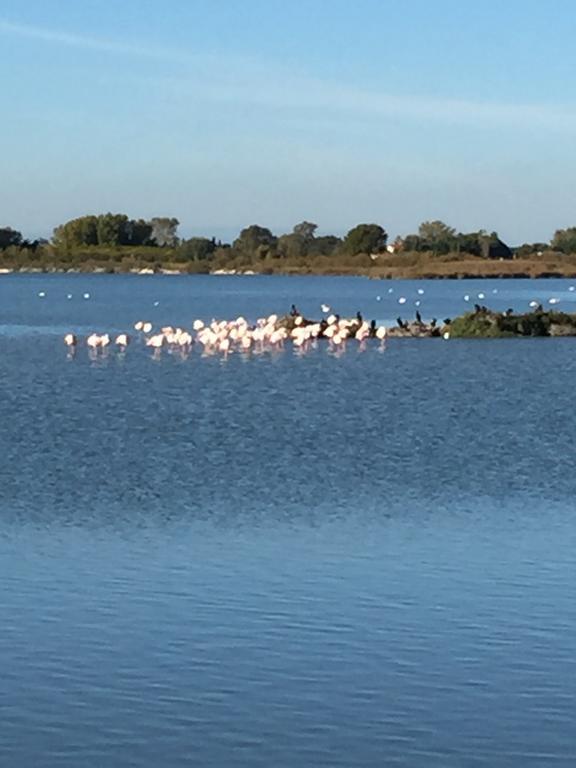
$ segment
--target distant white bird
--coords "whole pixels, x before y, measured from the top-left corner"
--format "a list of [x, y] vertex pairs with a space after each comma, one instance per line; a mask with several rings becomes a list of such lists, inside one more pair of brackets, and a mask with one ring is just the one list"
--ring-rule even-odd
[[204, 322], [200, 319], [196, 319], [193, 323], [193, 330], [197, 332], [202, 330], [205, 326]]
[[401, 297], [398, 299], [398, 303], [400, 304], [404, 304], [406, 303], [406, 299], [405, 297]]
[[393, 288], [389, 288], [388, 291], [389, 294], [393, 293]]
[[387, 333], [387, 330], [385, 326], [379, 326], [376, 331], [376, 336], [379, 340], [383, 341], [386, 337]]
[[321, 305], [321, 310], [323, 313], [327, 313], [330, 312], [331, 308], [330, 306], [324, 303], [322, 304]]
[[142, 327], [142, 331], [146, 334], [150, 333], [152, 329], [152, 323], [148, 322], [143, 322]]
[[556, 298], [550, 298], [548, 303], [554, 305], [559, 303], [560, 301], [560, 299]]
[[445, 340], [449, 340], [450, 336], [450, 334], [447, 330], [445, 333], [444, 331], [443, 338]]
[[91, 349], [97, 349], [100, 345], [100, 337], [97, 333], [92, 333], [87, 337], [86, 342], [87, 346]]
[[75, 347], [77, 344], [77, 338], [73, 333], [69, 333], [64, 336], [64, 342], [67, 347]]
[[129, 342], [129, 338], [127, 334], [123, 333], [117, 336], [115, 340], [115, 345], [122, 348], [126, 348], [128, 346]]
[[530, 308], [531, 307], [534, 308], [538, 306], [539, 304], [540, 303], [534, 300], [529, 303]]
[[483, 299], [485, 298], [485, 294], [481, 292], [477, 294], [479, 299]]
[[87, 292], [83, 294], [83, 298], [87, 300], [90, 299], [90, 293]]
[[570, 286], [568, 290], [571, 292], [575, 291], [575, 286]]
[[420, 300], [416, 300], [415, 302], [415, 306], [418, 307], [421, 305], [421, 301]]
[[420, 288], [417, 291], [417, 292], [419, 295], [423, 295], [424, 293], [424, 289]]
[[498, 289], [496, 288], [494, 288], [492, 292], [493, 294], [497, 294], [498, 293]]
[[155, 301], [153, 305], [156, 307], [159, 306], [160, 301], [159, 303], [159, 301]]
[[43, 298], [47, 295], [46, 294], [44, 291], [40, 291], [38, 294], [38, 297]]
[[376, 297], [376, 301], [381, 301], [381, 296], [379, 295], [377, 296]]
[[162, 349], [165, 340], [163, 334], [157, 334], [150, 337], [146, 340], [146, 346], [152, 347], [155, 350]]
[[68, 295], [67, 293], [67, 299], [70, 300], [71, 300], [73, 296], [71, 296], [73, 295], [69, 293]]
[[467, 294], [463, 296], [464, 300], [464, 301], [468, 302], [470, 300], [470, 296]]

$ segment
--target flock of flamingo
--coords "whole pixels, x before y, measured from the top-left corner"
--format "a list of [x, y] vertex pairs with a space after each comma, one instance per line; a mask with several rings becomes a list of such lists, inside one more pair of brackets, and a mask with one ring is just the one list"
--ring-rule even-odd
[[[194, 347], [198, 347], [206, 354], [220, 354], [226, 356], [234, 351], [259, 352], [281, 350], [288, 341], [294, 348], [303, 351], [317, 344], [319, 339], [327, 340], [331, 348], [344, 348], [349, 340], [363, 345], [368, 338], [376, 338], [383, 344], [387, 334], [386, 327], [366, 322], [359, 316], [353, 319], [342, 318], [334, 313], [319, 322], [309, 321], [299, 314], [283, 317], [273, 314], [265, 318], [259, 318], [252, 326], [243, 316], [230, 320], [212, 320], [209, 324], [199, 319], [194, 320], [191, 331], [179, 327], [165, 326], [154, 332], [152, 323], [140, 320], [134, 324], [136, 339], [152, 350], [155, 356], [161, 355], [162, 350], [188, 352]], [[84, 343], [92, 355], [104, 354], [110, 347], [124, 352], [134, 338], [124, 332], [112, 338], [108, 333], [101, 334], [92, 333], [85, 338]], [[63, 342], [72, 354], [83, 341], [74, 333], [67, 333]]]

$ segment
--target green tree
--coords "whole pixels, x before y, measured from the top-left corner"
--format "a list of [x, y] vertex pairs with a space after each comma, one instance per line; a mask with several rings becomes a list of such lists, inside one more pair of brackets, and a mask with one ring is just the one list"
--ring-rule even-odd
[[564, 229], [560, 229], [555, 232], [551, 242], [551, 247], [553, 250], [568, 254], [576, 253], [576, 226]]
[[293, 233], [280, 236], [277, 242], [277, 250], [279, 255], [283, 258], [291, 259], [300, 258], [306, 255], [308, 243], [302, 236], [293, 232]]
[[23, 241], [22, 235], [19, 231], [15, 230], [10, 227], [0, 228], [0, 250], [3, 250], [9, 247], [13, 246], [20, 247]]
[[314, 234], [318, 226], [310, 222], [304, 221], [294, 226], [292, 233], [283, 235], [278, 240], [278, 254], [284, 258], [296, 259], [306, 257], [315, 239]]
[[310, 241], [314, 239], [315, 233], [318, 228], [316, 224], [306, 221], [304, 221], [294, 226], [292, 234], [301, 237], [305, 241]]
[[97, 225], [97, 233], [98, 245], [109, 246], [113, 246], [124, 245], [129, 243], [128, 217], [124, 214], [116, 214], [109, 213], [98, 216]]
[[93, 215], [87, 215], [69, 221], [55, 229], [53, 239], [55, 245], [68, 249], [72, 249], [79, 246], [98, 244], [98, 217]]
[[343, 251], [348, 255], [381, 253], [386, 247], [387, 237], [387, 233], [380, 225], [374, 224], [359, 224], [348, 232], [343, 243]]
[[178, 248], [176, 253], [177, 257], [190, 261], [203, 261], [211, 259], [217, 247], [214, 238], [210, 239], [201, 237], [195, 237], [182, 241]]
[[233, 244], [233, 248], [234, 252], [242, 256], [251, 258], [264, 259], [272, 254], [277, 243], [277, 239], [269, 229], [256, 225], [252, 225], [243, 229]]
[[313, 241], [309, 243], [307, 252], [309, 256], [326, 256], [328, 257], [334, 255], [342, 245], [343, 242], [341, 238], [331, 235], [325, 235], [327, 236], [315, 237]]
[[419, 252], [423, 251], [428, 250], [428, 246], [426, 242], [422, 238], [417, 235], [412, 234], [406, 236], [401, 242], [400, 250], [407, 252]]
[[150, 222], [148, 222], [142, 219], [130, 220], [127, 223], [127, 244], [137, 246], [150, 245], [153, 228]]
[[418, 235], [421, 242], [421, 247], [417, 250], [430, 250], [436, 254], [446, 254], [455, 249], [456, 244], [455, 229], [438, 220], [426, 221], [419, 226]]

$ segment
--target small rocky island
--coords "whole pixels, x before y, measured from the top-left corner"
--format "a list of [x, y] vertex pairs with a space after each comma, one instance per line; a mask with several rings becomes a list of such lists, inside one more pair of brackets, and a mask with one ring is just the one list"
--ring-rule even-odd
[[505, 338], [528, 337], [559, 337], [576, 336], [576, 314], [554, 311], [545, 311], [541, 305], [527, 313], [516, 313], [510, 309], [504, 312], [497, 312], [476, 304], [473, 311], [466, 313], [451, 320], [446, 318], [440, 326], [434, 321], [428, 323], [418, 320], [407, 322], [398, 317], [397, 326], [389, 329], [388, 336], [403, 338], [413, 337], [418, 338], [443, 337], [458, 338]]
[[[501, 313], [477, 304], [472, 311], [451, 319], [423, 321], [418, 312], [415, 320], [406, 320], [398, 317], [395, 325], [386, 329], [386, 338], [507, 338], [530, 337], [563, 337], [576, 336], [576, 314], [556, 311], [545, 311], [541, 305], [526, 313], [515, 313], [511, 308]], [[295, 317], [285, 316], [279, 323], [291, 330], [295, 321]], [[353, 336], [356, 329], [356, 322], [360, 326], [361, 320], [354, 319], [347, 322], [351, 325], [349, 335]], [[368, 336], [376, 336], [376, 325], [372, 322]], [[304, 325], [308, 325], [316, 321], [301, 318]]]

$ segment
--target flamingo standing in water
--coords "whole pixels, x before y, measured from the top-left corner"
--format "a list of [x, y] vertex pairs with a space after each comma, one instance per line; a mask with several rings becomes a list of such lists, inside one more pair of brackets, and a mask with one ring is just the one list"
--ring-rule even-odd
[[120, 348], [121, 351], [125, 351], [125, 350], [129, 343], [129, 338], [126, 333], [122, 333], [117, 336], [115, 340], [115, 345]]

